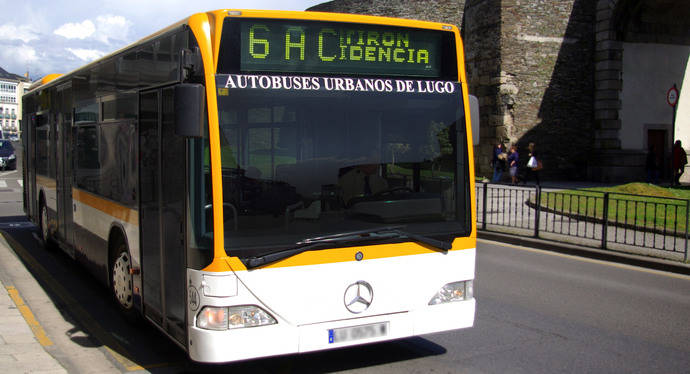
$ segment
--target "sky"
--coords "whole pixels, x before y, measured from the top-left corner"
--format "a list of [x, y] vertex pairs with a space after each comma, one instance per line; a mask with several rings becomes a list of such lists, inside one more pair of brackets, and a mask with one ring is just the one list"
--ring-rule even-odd
[[66, 73], [151, 34], [195, 13], [227, 8], [250, 9], [301, 10], [329, 0], [164, 0], [0, 0], [0, 32], [0, 67], [11, 73], [23, 75], [28, 71], [31, 79], [37, 79], [50, 73]]

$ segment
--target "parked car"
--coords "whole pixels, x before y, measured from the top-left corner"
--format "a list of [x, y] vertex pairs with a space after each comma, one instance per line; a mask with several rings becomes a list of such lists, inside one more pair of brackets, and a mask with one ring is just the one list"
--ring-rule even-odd
[[0, 166], [3, 170], [10, 169], [16, 169], [16, 159], [15, 150], [10, 140], [1, 139], [0, 142]]

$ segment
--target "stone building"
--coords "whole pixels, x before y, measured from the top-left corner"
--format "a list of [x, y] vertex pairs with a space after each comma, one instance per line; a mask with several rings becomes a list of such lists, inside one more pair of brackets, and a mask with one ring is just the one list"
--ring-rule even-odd
[[[401, 1], [393, 0], [336, 0], [309, 8], [315, 11], [332, 11], [419, 19], [457, 24], [460, 28], [464, 39], [469, 90], [480, 99], [481, 143], [475, 152], [478, 175], [490, 175], [489, 162], [492, 146], [498, 142], [517, 145], [525, 156], [528, 142], [535, 142], [544, 159], [544, 173], [547, 177], [607, 181], [644, 180], [647, 149], [652, 144], [660, 150], [659, 163], [665, 163], [664, 172], [669, 173], [670, 147], [674, 138], [680, 138], [687, 149], [690, 144], [690, 95], [682, 95], [683, 82], [690, 82], [690, 69], [687, 65], [690, 52], [690, 2], [673, 0], [426, 0]], [[675, 83], [680, 94], [674, 129], [672, 110], [666, 102], [666, 91]]]

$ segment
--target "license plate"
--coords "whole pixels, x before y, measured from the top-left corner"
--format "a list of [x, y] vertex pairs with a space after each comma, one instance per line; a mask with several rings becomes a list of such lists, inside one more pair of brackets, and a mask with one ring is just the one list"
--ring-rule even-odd
[[388, 334], [389, 322], [382, 322], [384, 323], [379, 323], [333, 329], [328, 329], [328, 335], [329, 343], [337, 343], [370, 338], [385, 336]]

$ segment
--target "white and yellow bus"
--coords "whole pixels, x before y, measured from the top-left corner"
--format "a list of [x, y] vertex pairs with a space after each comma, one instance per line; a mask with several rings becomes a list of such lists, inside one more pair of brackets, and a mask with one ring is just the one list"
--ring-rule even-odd
[[473, 326], [475, 308], [473, 293], [476, 239], [473, 156], [462, 43], [457, 28], [453, 25], [378, 17], [309, 12], [220, 10], [195, 14], [155, 34], [67, 74], [47, 76], [24, 96], [25, 213], [39, 226], [45, 243], [59, 246], [110, 287], [117, 305], [128, 318], [145, 318], [187, 351], [192, 361], [219, 362], [344, 347]]

